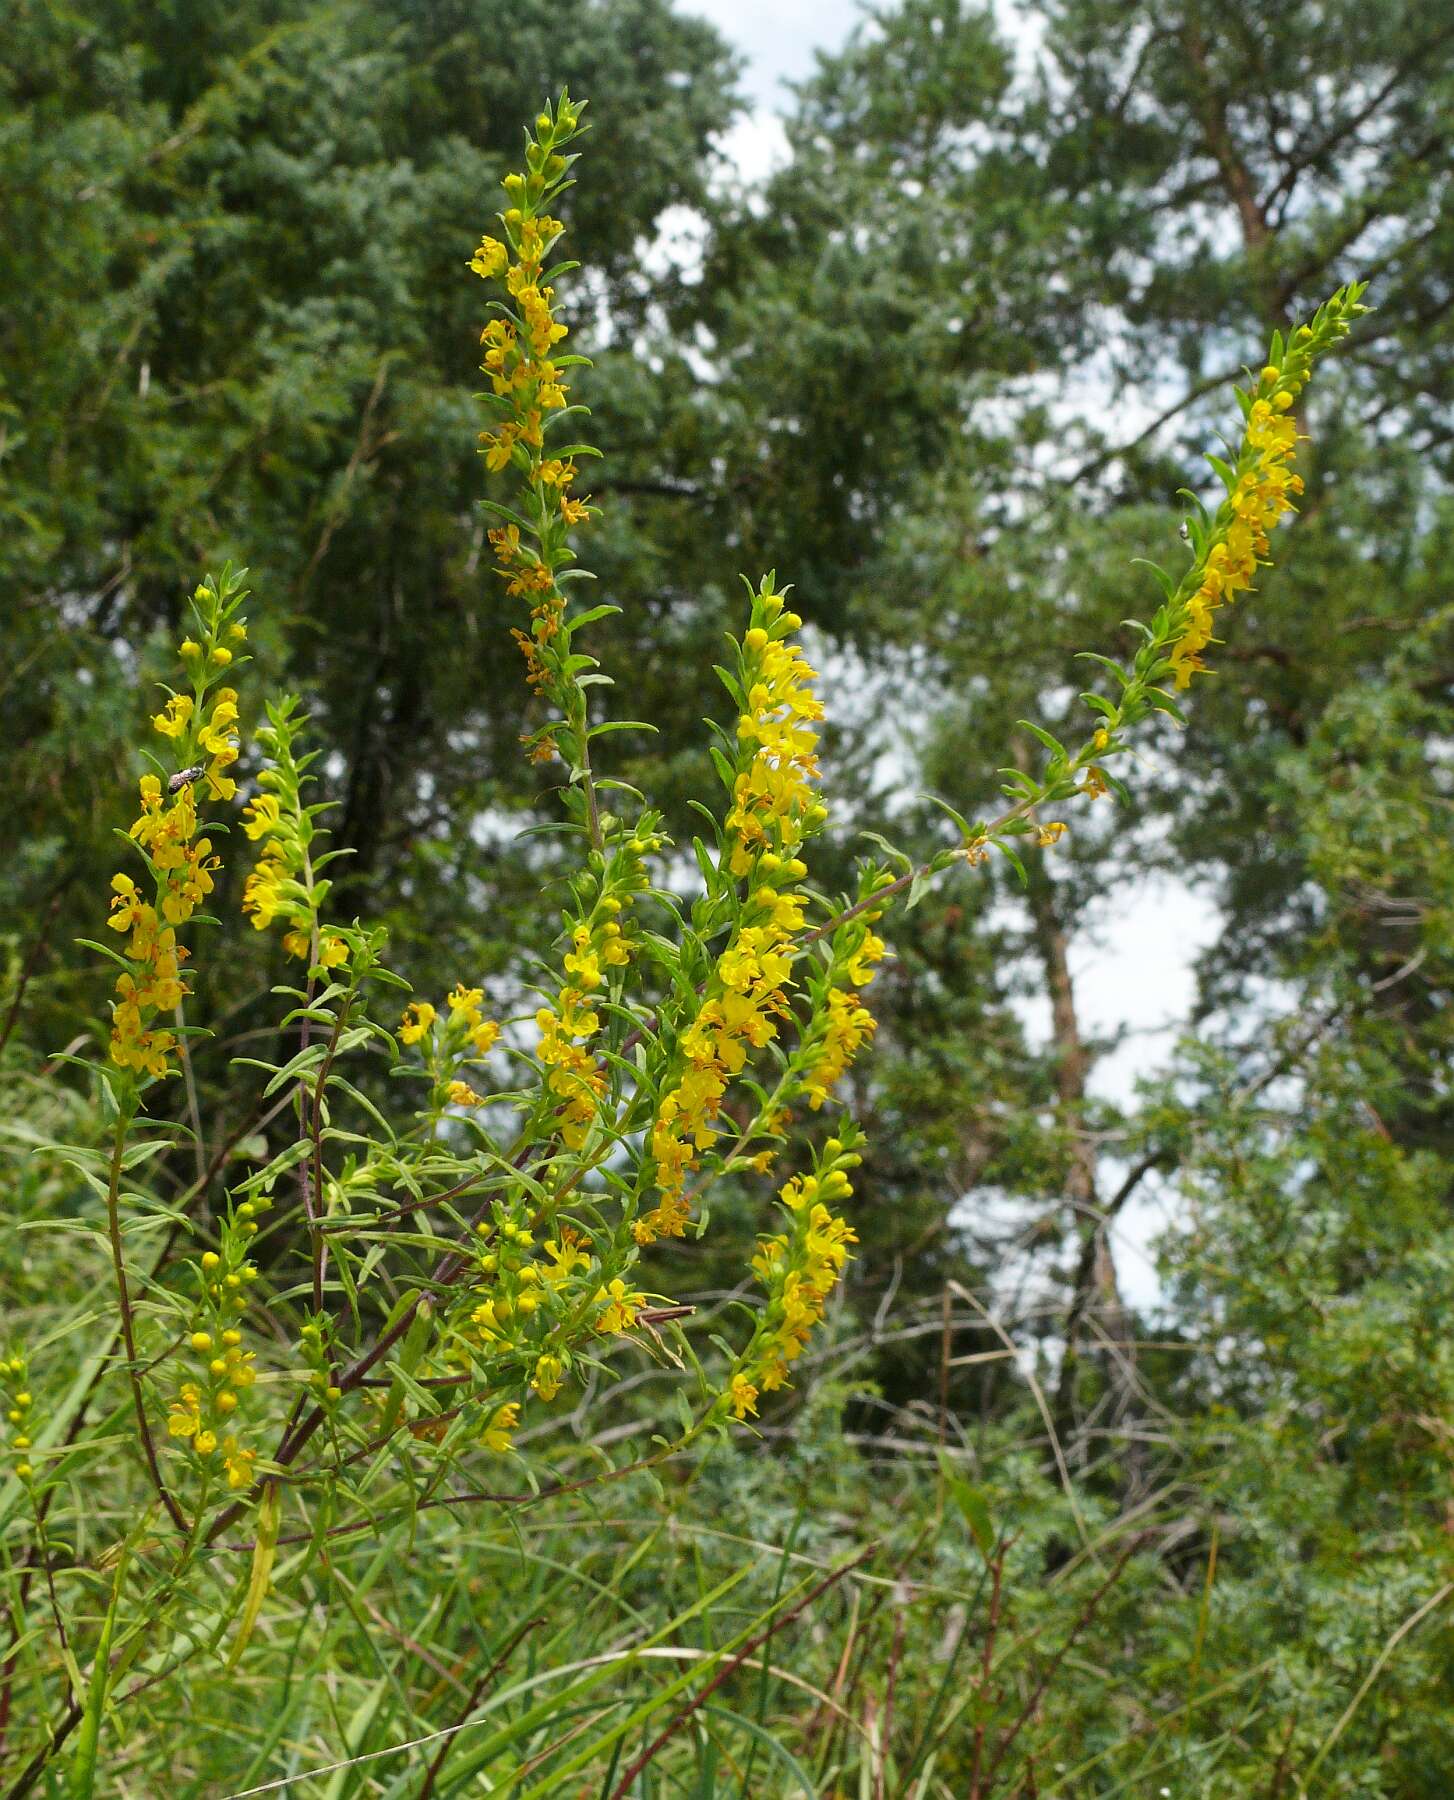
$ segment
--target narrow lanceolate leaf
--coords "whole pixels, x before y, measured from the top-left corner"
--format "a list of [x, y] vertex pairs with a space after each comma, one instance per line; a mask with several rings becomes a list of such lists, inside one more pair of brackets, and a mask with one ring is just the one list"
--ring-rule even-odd
[[947, 1490], [961, 1513], [979, 1550], [987, 1560], [992, 1554], [996, 1539], [988, 1506], [983, 1491], [966, 1480], [942, 1451], [939, 1457], [940, 1468]]
[[93, 1800], [100, 1728], [106, 1702], [111, 1647], [120, 1597], [126, 1575], [126, 1558], [124, 1553], [117, 1567], [110, 1601], [95, 1655], [86, 1707], [79, 1727], [68, 1787], [69, 1800]]
[[276, 1482], [269, 1482], [258, 1506], [256, 1532], [250, 1581], [238, 1632], [227, 1664], [228, 1672], [235, 1668], [249, 1641], [260, 1613], [268, 1588], [275, 1556], [280, 1517], [280, 1492]]

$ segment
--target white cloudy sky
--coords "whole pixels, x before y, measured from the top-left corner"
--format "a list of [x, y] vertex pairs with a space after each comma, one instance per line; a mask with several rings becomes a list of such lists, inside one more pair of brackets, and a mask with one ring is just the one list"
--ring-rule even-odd
[[[1121, 1046], [1101, 1062], [1092, 1081], [1100, 1093], [1115, 1099], [1128, 1099], [1137, 1075], [1161, 1067], [1187, 1016], [1194, 996], [1192, 960], [1215, 936], [1218, 918], [1207, 900], [1172, 880], [1160, 880], [1112, 897], [1074, 951], [1071, 963], [1084, 1032], [1095, 1037], [1125, 1033]], [[862, 15], [856, 0], [677, 0], [682, 10], [708, 18], [745, 59], [743, 87], [751, 109], [724, 146], [744, 180], [756, 180], [787, 152], [779, 114], [792, 98], [788, 84], [812, 73], [815, 51], [841, 47]], [[1160, 1291], [1151, 1252], [1152, 1241], [1168, 1222], [1165, 1197], [1149, 1185], [1143, 1200], [1127, 1208], [1116, 1228], [1116, 1256], [1123, 1287], [1134, 1304], [1154, 1304]], [[1039, 1036], [1048, 1031], [1048, 1004], [1025, 1007], [1026, 1024]]]
[[747, 60], [743, 88], [755, 105], [773, 107], [785, 97], [784, 81], [800, 80], [812, 70], [815, 50], [836, 48], [846, 38], [859, 13], [852, 0], [679, 0], [680, 10], [710, 19], [724, 36]]

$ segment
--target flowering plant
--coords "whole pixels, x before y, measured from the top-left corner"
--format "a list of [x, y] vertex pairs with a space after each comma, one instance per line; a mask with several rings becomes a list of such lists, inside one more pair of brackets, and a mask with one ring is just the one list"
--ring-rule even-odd
[[[79, 1388], [36, 1399], [55, 1359], [43, 1346], [7, 1346], [11, 1465], [43, 1563], [51, 1503], [75, 1469], [78, 1409], [116, 1374], [126, 1381], [132, 1442], [152, 1497], [109, 1557], [114, 1579], [87, 1686], [70, 1677], [16, 1794], [29, 1790], [74, 1734], [78, 1791], [91, 1792], [101, 1719], [123, 1676], [157, 1653], [151, 1626], [190, 1607], [207, 1618], [176, 1654], [243, 1653], [267, 1601], [285, 1510], [307, 1551], [449, 1500], [459, 1474], [485, 1459], [513, 1458], [517, 1505], [539, 1482], [521, 1434], [535, 1418], [607, 1376], [626, 1338], [683, 1368], [681, 1423], [644, 1460], [658, 1464], [705, 1434], [748, 1427], [792, 1373], [853, 1252], [848, 1205], [863, 1140], [851, 1117], [805, 1140], [795, 1128], [833, 1107], [836, 1086], [875, 1032], [864, 995], [887, 948], [879, 929], [891, 904], [954, 867], [1064, 833], [1046, 811], [1118, 786], [1108, 769], [1153, 711], [1180, 717], [1175, 693], [1203, 669], [1217, 611], [1250, 587], [1275, 522], [1294, 505], [1295, 406], [1318, 360], [1363, 309], [1350, 285], [1272, 352], [1242, 398], [1245, 432], [1230, 460], [1211, 459], [1227, 493], [1214, 512], [1193, 501], [1190, 565], [1179, 579], [1157, 570], [1165, 594], [1128, 667], [1098, 656], [1110, 690], [1084, 695], [1096, 721], [1076, 750], [1032, 726], [1047, 753], [1041, 771], [1006, 771], [1006, 808], [990, 820], [953, 819], [956, 840], [919, 868], [889, 850], [861, 862], [853, 891], [829, 896], [812, 887], [808, 852], [827, 822], [816, 749], [823, 708], [787, 592], [770, 573], [752, 588], [720, 674], [734, 715], [711, 749], [721, 789], [686, 857], [642, 796], [594, 770], [591, 746], [613, 729], [592, 703], [605, 680], [583, 637], [618, 609], [586, 602], [574, 540], [597, 510], [578, 490], [595, 449], [583, 441], [555, 290], [570, 271], [554, 209], [570, 186], [583, 109], [565, 94], [536, 118], [497, 224], [468, 265], [486, 284], [482, 453], [488, 473], [514, 483], [508, 499], [488, 498], [496, 573], [523, 608], [517, 631], [533, 711], [527, 753], [554, 771], [576, 860], [562, 912], [558, 966], [540, 973], [534, 1005], [507, 1011], [466, 971], [448, 992], [398, 1001], [383, 931], [332, 915], [327, 838], [298, 700], [282, 697], [254, 736], [264, 762], [236, 824], [257, 848], [242, 907], [255, 931], [279, 930], [299, 975], [280, 989], [288, 1054], [257, 1062], [263, 1121], [291, 1120], [286, 1141], [207, 1215], [208, 1168], [180, 1206], [164, 1207], [140, 1187], [147, 1162], [183, 1132], [165, 1105], [173, 1077], [188, 1078], [187, 966], [216, 872], [236, 788], [241, 702], [230, 682], [245, 662], [244, 575], [229, 568], [196, 589], [181, 686], [152, 721], [167, 756], [150, 754], [108, 922], [118, 941], [91, 945], [118, 965], [107, 1062], [85, 1065], [108, 1120], [106, 1145], [67, 1152], [97, 1192], [117, 1303], [117, 1334]], [[774, 1222], [759, 1236], [737, 1337], [704, 1360], [687, 1325], [692, 1309], [644, 1286], [642, 1254], [656, 1242], [706, 1232], [712, 1187], [727, 1175], [759, 1180], [778, 1167]], [[223, 1606], [204, 1604], [211, 1559], [246, 1517], [251, 1560]], [[410, 1103], [385, 1111], [358, 1072], [386, 1068]]]

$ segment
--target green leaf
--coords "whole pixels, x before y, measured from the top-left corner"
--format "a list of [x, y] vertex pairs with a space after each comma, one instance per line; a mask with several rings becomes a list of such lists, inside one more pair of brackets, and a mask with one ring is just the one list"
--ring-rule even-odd
[[251, 1637], [267, 1593], [275, 1557], [281, 1509], [278, 1483], [268, 1481], [258, 1506], [256, 1518], [256, 1535], [249, 1585], [237, 1635], [226, 1666], [228, 1673], [235, 1669]]
[[1156, 563], [1146, 558], [1135, 557], [1131, 559], [1132, 566], [1144, 567], [1150, 571], [1161, 586], [1168, 600], [1174, 596], [1177, 584], [1173, 577]]
[[110, 1655], [120, 1597], [126, 1574], [127, 1555], [123, 1552], [116, 1571], [110, 1601], [96, 1649], [86, 1707], [79, 1726], [68, 1786], [69, 1800], [92, 1800], [94, 1788], [100, 1729], [108, 1690]]
[[1226, 461], [1212, 453], [1206, 453], [1206, 460], [1221, 479], [1230, 495], [1236, 485], [1237, 479], [1236, 473]]
[[988, 1560], [993, 1553], [996, 1538], [988, 1505], [982, 1490], [966, 1480], [942, 1450], [939, 1455], [939, 1466], [947, 1490], [959, 1509], [981, 1554]]
[[991, 840], [1010, 863], [1015, 870], [1023, 886], [1028, 887], [1028, 876], [1022, 860], [1016, 851], [1001, 837], [996, 837]]
[[1028, 720], [1020, 719], [1015, 722], [1018, 728], [1028, 731], [1033, 736], [1046, 748], [1062, 760], [1068, 760], [1068, 755], [1063, 745], [1053, 735], [1043, 728]]

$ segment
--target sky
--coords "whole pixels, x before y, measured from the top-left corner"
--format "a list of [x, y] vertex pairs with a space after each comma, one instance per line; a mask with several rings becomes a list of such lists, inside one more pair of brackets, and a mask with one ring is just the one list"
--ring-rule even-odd
[[800, 81], [813, 72], [815, 51], [836, 49], [846, 40], [861, 12], [854, 0], [679, 0], [679, 10], [709, 19], [746, 61], [741, 85], [750, 108], [722, 146], [746, 181], [757, 180], [786, 155], [786, 143], [778, 111], [790, 100], [789, 82]]
[[[1162, 879], [1116, 894], [1072, 950], [1071, 967], [1083, 1034], [1094, 1039], [1122, 1035], [1118, 1046], [1100, 1061], [1092, 1077], [1092, 1090], [1111, 1100], [1129, 1101], [1137, 1077], [1163, 1067], [1194, 1001], [1194, 959], [1215, 940], [1219, 919], [1209, 899], [1172, 879]], [[788, 152], [780, 114], [792, 99], [788, 84], [811, 75], [816, 51], [839, 49], [863, 14], [855, 0], [677, 0], [681, 10], [708, 18], [744, 59], [742, 85], [750, 110], [722, 146], [744, 181], [758, 180]], [[1140, 1307], [1153, 1307], [1162, 1296], [1152, 1250], [1155, 1238], [1170, 1222], [1165, 1195], [1150, 1182], [1118, 1220], [1113, 1238], [1118, 1274], [1128, 1301]], [[1049, 1034], [1049, 1002], [1029, 1001], [1024, 1008], [1026, 1027], [1041, 1041]]]
[[788, 97], [784, 82], [802, 79], [812, 72], [815, 50], [836, 48], [845, 40], [860, 12], [853, 0], [679, 0], [679, 10], [709, 19], [747, 61], [742, 87], [755, 107], [769, 110]]

